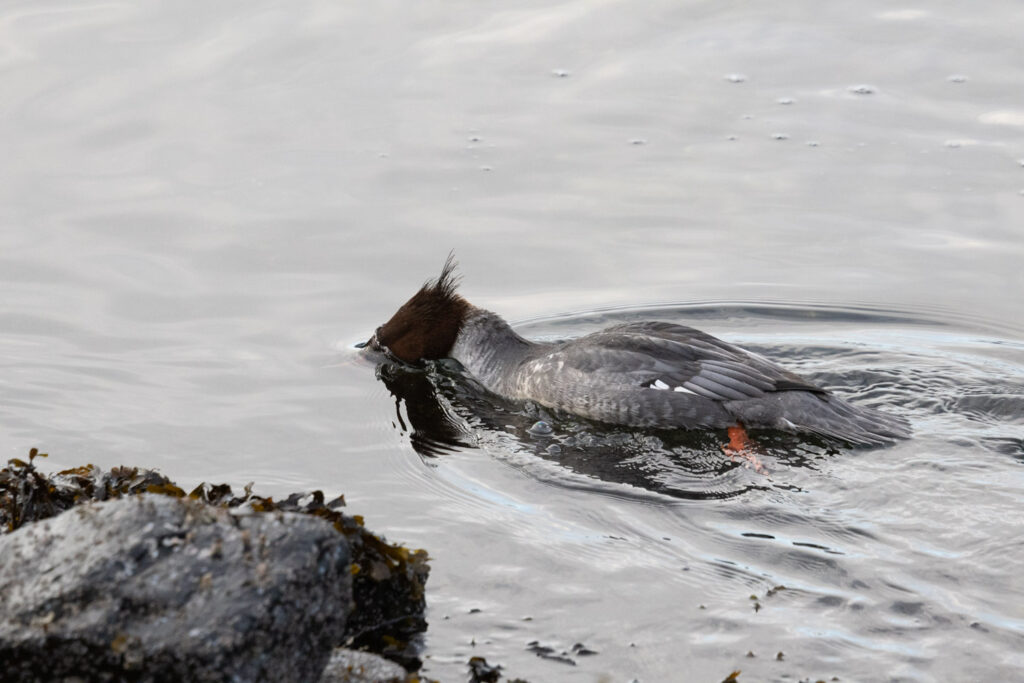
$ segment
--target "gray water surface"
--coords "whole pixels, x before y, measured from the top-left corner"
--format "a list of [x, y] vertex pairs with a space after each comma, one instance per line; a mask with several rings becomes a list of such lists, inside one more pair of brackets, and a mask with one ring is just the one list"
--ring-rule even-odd
[[[183, 485], [221, 480], [276, 495], [312, 487], [346, 495], [350, 509], [392, 540], [430, 549], [432, 564], [423, 673], [443, 681], [464, 680], [466, 659], [477, 654], [528, 680], [717, 681], [742, 668], [741, 680], [1014, 680], [1024, 665], [1024, 552], [1019, 511], [1024, 488], [1024, 169], [1024, 9], [1012, 3], [752, 3], [575, 1], [562, 3], [72, 2], [11, 0], [0, 8], [0, 456], [22, 458], [33, 445], [50, 454], [47, 470], [87, 463], [157, 467]], [[889, 449], [851, 450], [764, 436], [766, 476], [732, 463], [716, 446], [723, 435], [646, 434], [553, 420], [553, 435], [531, 435], [529, 405], [496, 421], [492, 402], [469, 400], [444, 372], [387, 376], [352, 349], [439, 269], [450, 248], [457, 252], [468, 300], [507, 316], [527, 337], [572, 337], [618, 321], [654, 317], [696, 326], [756, 350], [850, 398], [908, 416], [916, 436]], [[575, 665], [536, 656], [543, 646], [574, 659]]]

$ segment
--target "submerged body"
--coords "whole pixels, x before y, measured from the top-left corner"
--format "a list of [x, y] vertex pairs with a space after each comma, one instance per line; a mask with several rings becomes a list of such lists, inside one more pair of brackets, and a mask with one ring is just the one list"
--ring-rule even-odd
[[506, 398], [526, 400], [602, 422], [639, 427], [700, 429], [733, 427], [738, 424], [797, 433], [811, 433], [867, 446], [909, 436], [909, 427], [902, 418], [851, 404], [766, 359], [690, 327], [663, 322], [624, 323], [565, 343], [533, 342], [520, 337], [499, 315], [471, 305], [456, 294], [450, 260], [437, 281], [426, 285], [376, 332], [368, 344], [409, 363], [446, 357], [457, 360], [488, 390]]

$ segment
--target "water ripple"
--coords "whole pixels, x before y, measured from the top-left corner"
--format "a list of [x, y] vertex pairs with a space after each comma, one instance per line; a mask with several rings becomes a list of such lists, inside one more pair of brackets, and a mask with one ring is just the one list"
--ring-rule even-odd
[[[730, 462], [720, 449], [723, 433], [634, 430], [602, 425], [489, 395], [444, 362], [423, 370], [388, 365], [377, 370], [405, 416], [395, 425], [423, 459], [401, 465], [411, 486], [428, 488], [447, 501], [457, 517], [479, 519], [480, 538], [512, 535], [526, 552], [540, 552], [566, 576], [578, 575], [580, 565], [615, 578], [613, 585], [647, 607], [641, 614], [658, 614], [643, 587], [656, 581], [660, 601], [673, 594], [686, 615], [694, 655], [729, 649], [737, 654], [804, 656], [819, 661], [844, 661], [847, 676], [872, 678], [876, 668], [848, 663], [880, 657], [907, 676], [941, 657], [942, 643], [956, 637], [962, 648], [1006, 664], [1008, 649], [1024, 647], [1021, 617], [1004, 597], [1018, 593], [1017, 568], [1024, 559], [1014, 522], [1024, 486], [1018, 466], [1024, 461], [1024, 345], [982, 321], [945, 320], [904, 312], [715, 303], [698, 305], [601, 311], [528, 322], [518, 328], [529, 336], [559, 340], [618, 322], [650, 317], [698, 326], [768, 356], [855, 401], [905, 415], [915, 424], [915, 437], [884, 449], [848, 450], [786, 434], [756, 433], [767, 476]], [[635, 618], [633, 635], [653, 645], [671, 620]], [[594, 599], [590, 589], [575, 589], [574, 602]]]

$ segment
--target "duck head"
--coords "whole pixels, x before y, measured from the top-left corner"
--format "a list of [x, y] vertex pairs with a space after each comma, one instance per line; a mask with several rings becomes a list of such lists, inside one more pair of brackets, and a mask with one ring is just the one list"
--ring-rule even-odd
[[375, 350], [384, 352], [397, 359], [410, 364], [447, 357], [453, 346], [472, 307], [468, 302], [456, 293], [459, 278], [455, 273], [456, 263], [453, 256], [449, 255], [438, 278], [427, 282], [384, 324], [378, 328], [366, 345]]

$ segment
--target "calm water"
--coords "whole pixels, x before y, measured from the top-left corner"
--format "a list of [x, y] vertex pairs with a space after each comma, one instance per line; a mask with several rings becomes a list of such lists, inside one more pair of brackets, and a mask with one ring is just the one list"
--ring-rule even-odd
[[[21, 457], [34, 445], [52, 454], [45, 466], [136, 464], [157, 467], [180, 482], [226, 481], [274, 494], [311, 488], [342, 494], [374, 530], [433, 554], [424, 669], [443, 681], [464, 680], [466, 659], [478, 654], [531, 681], [717, 681], [742, 668], [741, 680], [1014, 680], [1024, 665], [1024, 524], [1024, 94], [1023, 8], [1010, 3], [807, 3], [602, 2], [536, 3], [100, 3], [31, 1], [0, 4], [0, 456]], [[533, 338], [574, 336], [622, 320], [656, 318], [691, 324], [759, 351], [853, 399], [906, 415], [916, 437], [888, 449], [831, 451], [822, 444], [764, 435], [766, 476], [735, 465], [716, 449], [721, 435], [644, 434], [553, 419], [552, 435], [530, 434], [537, 412], [467, 393], [444, 367], [425, 374], [374, 366], [352, 349], [439, 267], [452, 247], [461, 261], [467, 299], [505, 315]], [[576, 665], [536, 656], [546, 646]]]

